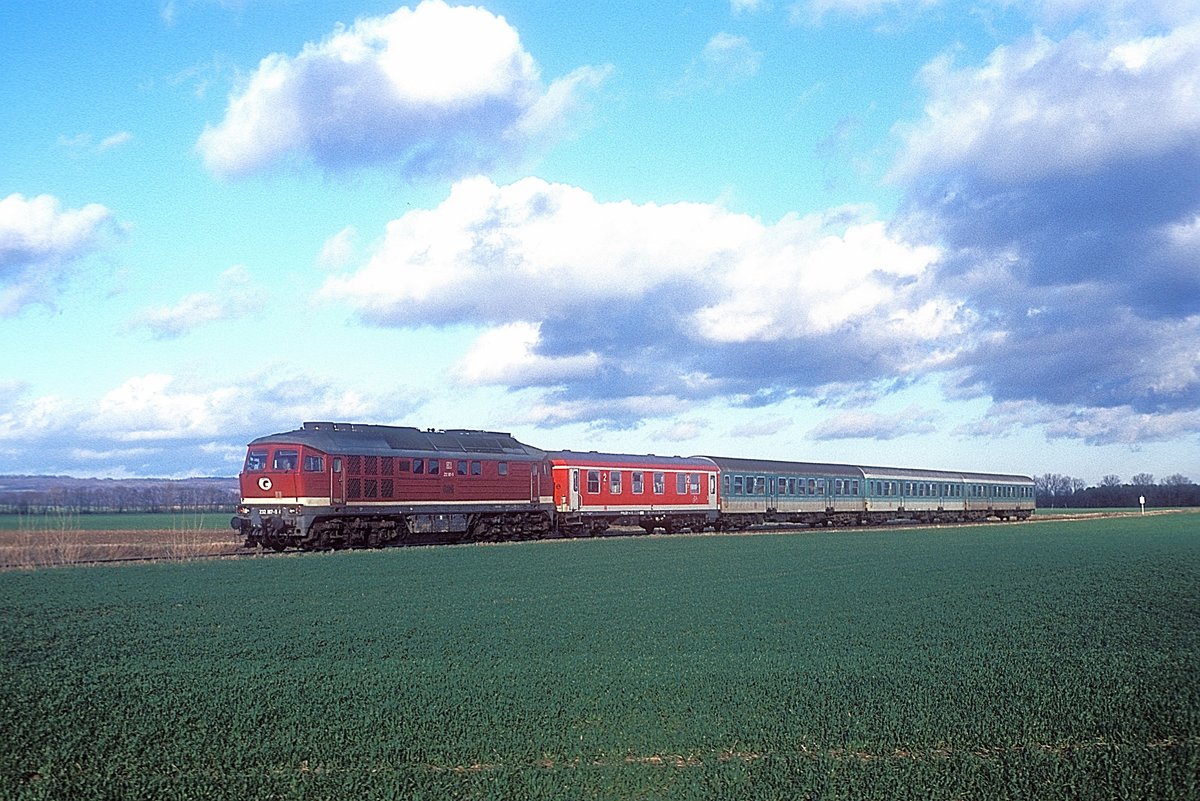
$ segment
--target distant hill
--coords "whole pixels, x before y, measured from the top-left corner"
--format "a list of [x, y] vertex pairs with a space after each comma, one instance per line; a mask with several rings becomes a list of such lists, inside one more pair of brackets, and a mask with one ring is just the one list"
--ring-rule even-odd
[[212, 511], [233, 509], [239, 497], [237, 477], [202, 477], [179, 479], [140, 478], [136, 479], [78, 478], [67, 476], [21, 475], [0, 475], [0, 513], [35, 513], [45, 511], [100, 512], [148, 512], [186, 510]]

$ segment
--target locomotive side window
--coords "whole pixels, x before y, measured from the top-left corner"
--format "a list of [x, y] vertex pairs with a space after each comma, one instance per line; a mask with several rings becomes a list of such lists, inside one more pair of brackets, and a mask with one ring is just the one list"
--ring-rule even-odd
[[480, 461], [471, 461], [471, 475], [476, 476], [480, 476], [482, 473], [482, 467]]
[[304, 460], [304, 472], [324, 472], [324, 461], [322, 456], [314, 455], [305, 455]]
[[587, 473], [587, 492], [590, 494], [599, 494], [600, 490], [600, 472], [596, 470], [589, 470]]
[[413, 474], [424, 474], [424, 460], [419, 458], [413, 460], [412, 469]]
[[291, 471], [296, 469], [298, 463], [299, 457], [298, 451], [294, 449], [276, 449], [271, 469], [281, 471]]
[[498, 476], [508, 476], [508, 464], [505, 460], [497, 463]]
[[260, 471], [266, 468], [268, 453], [266, 450], [251, 450], [248, 454], [245, 467], [246, 471]]
[[467, 469], [467, 460], [457, 460], [457, 474], [464, 476], [468, 474]]

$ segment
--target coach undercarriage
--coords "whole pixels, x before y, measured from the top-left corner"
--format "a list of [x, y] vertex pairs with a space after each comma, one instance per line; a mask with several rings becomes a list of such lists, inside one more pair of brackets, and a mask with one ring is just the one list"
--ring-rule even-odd
[[617, 527], [640, 528], [647, 534], [659, 531], [666, 533], [700, 532], [710, 528], [719, 531], [742, 531], [761, 526], [849, 527], [906, 524], [952, 524], [1029, 518], [1031, 510], [899, 510], [891, 511], [849, 511], [732, 513], [720, 515], [692, 514], [620, 515], [559, 514], [556, 520], [543, 510], [478, 513], [453, 513], [431, 514], [407, 513], [385, 514], [354, 513], [288, 517], [278, 516], [235, 517], [231, 524], [246, 537], [245, 546], [283, 550], [290, 547], [313, 551], [380, 547], [409, 544], [434, 544], [511, 541], [560, 537], [598, 537]]

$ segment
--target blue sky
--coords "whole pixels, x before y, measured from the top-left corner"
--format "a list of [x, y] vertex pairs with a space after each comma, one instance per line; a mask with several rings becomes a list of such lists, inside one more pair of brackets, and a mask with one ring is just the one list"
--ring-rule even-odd
[[10, 3], [0, 40], [0, 472], [114, 476], [234, 475], [249, 439], [318, 419], [506, 430], [539, 447], [784, 458], [1129, 479], [1135, 473], [1200, 475], [1200, 17], [1190, 0], [919, 0], [776, 0], [587, 4], [510, 0], [485, 4], [171, 0], [93, 4]]

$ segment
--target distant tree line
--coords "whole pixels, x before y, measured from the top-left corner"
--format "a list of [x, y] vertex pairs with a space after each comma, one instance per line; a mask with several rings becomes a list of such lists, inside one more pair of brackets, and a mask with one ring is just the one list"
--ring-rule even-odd
[[33, 515], [144, 512], [232, 512], [239, 499], [237, 478], [204, 478], [173, 480], [133, 479], [76, 479], [67, 477], [17, 476], [1, 476], [0, 481], [0, 513]]
[[1123, 482], [1120, 476], [1113, 474], [1105, 475], [1097, 486], [1088, 486], [1080, 479], [1055, 473], [1047, 473], [1034, 478], [1037, 502], [1040, 507], [1091, 508], [1116, 507], [1138, 507], [1140, 498], [1144, 496], [1147, 507], [1200, 506], [1200, 485], [1195, 484], [1186, 476], [1177, 473], [1156, 481], [1150, 473], [1137, 473], [1127, 482]]

